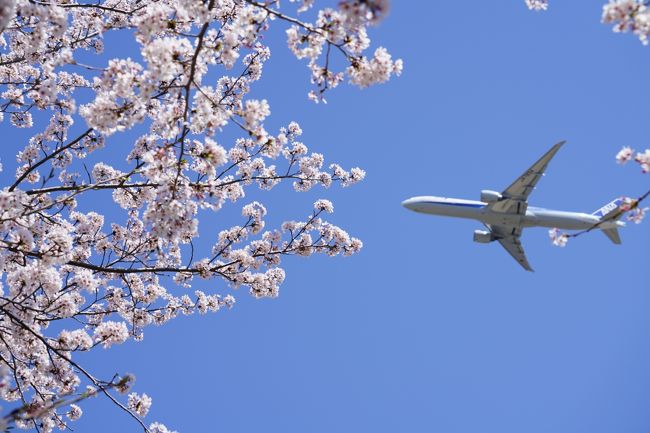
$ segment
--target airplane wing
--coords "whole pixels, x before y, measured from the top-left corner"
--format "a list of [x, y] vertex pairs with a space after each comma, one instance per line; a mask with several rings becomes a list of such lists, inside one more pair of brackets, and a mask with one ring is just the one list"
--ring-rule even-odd
[[521, 227], [493, 225], [487, 225], [487, 226], [499, 242], [512, 257], [527, 271], [533, 271], [533, 270], [528, 261], [520, 241], [522, 231]]
[[496, 212], [518, 214], [525, 214], [527, 206], [527, 200], [530, 193], [534, 190], [535, 186], [544, 173], [550, 161], [564, 143], [566, 141], [561, 141], [555, 145], [507, 188], [502, 193], [503, 199], [491, 204], [490, 208]]

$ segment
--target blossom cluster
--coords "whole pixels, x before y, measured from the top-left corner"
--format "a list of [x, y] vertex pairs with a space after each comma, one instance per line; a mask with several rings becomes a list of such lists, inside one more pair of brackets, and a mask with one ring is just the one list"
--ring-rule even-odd
[[[617, 33], [624, 33], [628, 32], [637, 36], [641, 42], [645, 45], [649, 44], [650, 28], [650, 13], [649, 2], [646, 0], [609, 0], [603, 7], [601, 21], [605, 24], [609, 24], [613, 25], [613, 31]], [[548, 0], [525, 0], [526, 5], [530, 10], [539, 11], [544, 11], [548, 9]]]
[[[351, 83], [363, 88], [389, 80], [392, 75], [400, 75], [404, 65], [401, 59], [394, 60], [385, 48], [381, 47], [376, 49], [373, 56], [369, 58], [362, 54], [370, 45], [368, 34], [368, 26], [378, 23], [388, 12], [388, 0], [372, 0], [368, 1], [346, 0], [340, 2], [338, 9], [327, 8], [319, 11], [315, 23], [310, 23], [294, 20], [292, 26], [286, 31], [288, 44], [295, 56], [300, 59], [304, 58], [308, 59], [308, 66], [311, 72], [311, 80], [317, 88], [309, 92], [309, 97], [316, 102], [325, 101], [324, 94], [328, 89], [336, 87], [344, 80], [346, 73]], [[350, 63], [344, 71], [332, 71], [330, 57], [332, 52], [339, 52]], [[313, 2], [304, 2], [299, 10], [306, 11]]]
[[569, 235], [560, 231], [560, 230], [556, 228], [553, 228], [549, 230], [549, 236], [554, 246], [562, 247], [566, 246], [567, 243], [569, 238]]
[[634, 151], [631, 147], [625, 146], [616, 154], [616, 161], [620, 164], [624, 164], [633, 159], [636, 162], [640, 165], [643, 173], [647, 173], [650, 172], [650, 149], [647, 149], [643, 152], [639, 152], [634, 155]]
[[611, 0], [603, 6], [602, 22], [606, 24], [613, 24], [613, 28], [614, 32], [629, 32], [636, 35], [644, 45], [648, 45], [648, 37], [650, 34], [650, 11], [644, 1], [640, 0]]
[[544, 11], [548, 9], [548, 0], [525, 0], [526, 5], [530, 10], [539, 11]]
[[[95, 2], [0, 0], [0, 119], [6, 126], [34, 130], [16, 155], [15, 175], [0, 192], [0, 399], [10, 403], [1, 427], [33, 428], [46, 433], [81, 418], [84, 398], [105, 394], [140, 423], [145, 431], [164, 433], [171, 431], [161, 423], [143, 424], [153, 399], [145, 393], [130, 392], [131, 378], [98, 379], [76, 362], [76, 352], [107, 349], [130, 340], [141, 341], [148, 326], [159, 326], [182, 315], [211, 313], [234, 306], [233, 290], [244, 289], [256, 298], [276, 297], [286, 276], [281, 263], [285, 256], [350, 255], [360, 251], [363, 243], [323, 217], [334, 210], [332, 202], [320, 198], [306, 217], [267, 228], [265, 205], [245, 198], [251, 187], [266, 191], [285, 181], [298, 193], [337, 184], [345, 188], [364, 179], [365, 171], [328, 162], [323, 154], [308, 149], [297, 121], [271, 132], [265, 127], [272, 111], [268, 100], [249, 96], [271, 54], [263, 36], [274, 21], [286, 23], [289, 49], [299, 58], [308, 58], [316, 101], [346, 78], [359, 88], [383, 82], [400, 73], [403, 65], [380, 46], [370, 57], [364, 54], [371, 47], [367, 29], [387, 15], [387, 0], [344, 0], [336, 7], [316, 11], [313, 24], [280, 9], [279, 3], [248, 0], [108, 0]], [[123, 50], [133, 54], [109, 59], [101, 56], [108, 32], [121, 32], [134, 43]], [[212, 215], [227, 206], [241, 206], [241, 220], [225, 223]], [[288, 5], [300, 14], [313, 8], [313, 0], [303, 0]], [[330, 55], [339, 55], [345, 66], [334, 72]], [[110, 220], [98, 208], [111, 204], [115, 209]], [[230, 127], [240, 134], [233, 140], [221, 132]], [[130, 393], [121, 404], [111, 392]], [[212, 244], [201, 251], [198, 235]]]
[[[613, 25], [613, 31], [617, 33], [624, 33], [628, 32], [637, 36], [644, 45], [648, 45], [650, 34], [650, 10], [648, 0], [609, 0], [603, 7], [601, 21], [605, 24], [609, 24]], [[524, 0], [529, 10], [544, 11], [548, 9], [548, 0]]]

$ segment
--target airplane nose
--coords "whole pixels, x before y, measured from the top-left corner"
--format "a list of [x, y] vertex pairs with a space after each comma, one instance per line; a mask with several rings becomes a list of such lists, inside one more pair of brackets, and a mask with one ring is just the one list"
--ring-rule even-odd
[[405, 200], [401, 203], [403, 207], [408, 208], [406, 209], [414, 210], [415, 200], [412, 198], [410, 198]]

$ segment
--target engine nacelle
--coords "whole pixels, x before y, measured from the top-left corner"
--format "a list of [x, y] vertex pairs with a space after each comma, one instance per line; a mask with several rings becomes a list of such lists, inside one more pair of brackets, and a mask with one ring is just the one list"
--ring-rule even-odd
[[495, 240], [494, 236], [491, 232], [482, 230], [475, 230], [474, 233], [473, 238], [474, 242], [483, 243], [489, 243]]
[[480, 194], [480, 200], [485, 203], [491, 203], [496, 202], [502, 199], [502, 195], [499, 193], [495, 191], [489, 190], [482, 190]]

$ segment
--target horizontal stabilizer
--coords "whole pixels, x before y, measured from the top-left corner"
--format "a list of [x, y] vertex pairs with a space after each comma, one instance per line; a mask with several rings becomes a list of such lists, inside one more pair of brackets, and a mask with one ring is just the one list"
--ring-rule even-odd
[[602, 232], [615, 244], [621, 244], [621, 241], [618, 230], [615, 226], [614, 228], [603, 229]]

